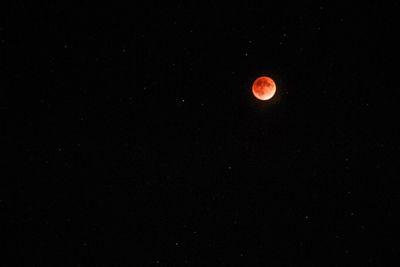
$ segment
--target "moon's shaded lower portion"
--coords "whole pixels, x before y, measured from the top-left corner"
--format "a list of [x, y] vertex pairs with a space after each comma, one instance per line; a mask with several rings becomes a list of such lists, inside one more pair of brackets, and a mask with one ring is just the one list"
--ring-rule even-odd
[[276, 91], [276, 86], [274, 81], [270, 78], [266, 76], [264, 76], [257, 78], [254, 82], [252, 87], [252, 91], [255, 97], [261, 100], [267, 100], [271, 99], [274, 95]]

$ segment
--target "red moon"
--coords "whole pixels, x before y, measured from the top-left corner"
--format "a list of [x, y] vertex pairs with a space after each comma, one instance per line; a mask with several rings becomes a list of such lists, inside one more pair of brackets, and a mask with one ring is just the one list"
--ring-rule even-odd
[[270, 78], [266, 76], [261, 76], [255, 80], [252, 86], [252, 91], [255, 97], [259, 99], [260, 100], [267, 100], [271, 99], [274, 95], [276, 91], [276, 86], [274, 81]]

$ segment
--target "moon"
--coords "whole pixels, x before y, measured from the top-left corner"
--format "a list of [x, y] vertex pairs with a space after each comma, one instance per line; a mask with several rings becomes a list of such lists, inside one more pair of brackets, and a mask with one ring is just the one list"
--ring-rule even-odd
[[271, 99], [274, 95], [276, 91], [276, 85], [274, 81], [269, 77], [265, 76], [261, 76], [255, 80], [252, 86], [252, 91], [255, 97], [263, 101]]

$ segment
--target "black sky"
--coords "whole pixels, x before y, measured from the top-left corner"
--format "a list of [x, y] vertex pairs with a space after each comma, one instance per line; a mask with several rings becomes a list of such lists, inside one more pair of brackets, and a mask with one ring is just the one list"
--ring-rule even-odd
[[[8, 221], [17, 226], [21, 236], [15, 240], [16, 266], [228, 266], [346, 266], [351, 262], [358, 262], [362, 266], [382, 266], [384, 260], [400, 251], [394, 233], [396, 215], [398, 144], [396, 113], [397, 68], [396, 19], [397, 4], [376, 4], [350, 5], [311, 3], [200, 5], [189, 5], [182, 3], [173, 5], [122, 6], [89, 4], [77, 6], [52, 3], [48, 5], [16, 3], [3, 9], [4, 19], [1, 26], [1, 68], [9, 91], [18, 94], [16, 105], [7, 97], [3, 97], [0, 110], [4, 115], [5, 134], [14, 133], [10, 139], [21, 157], [17, 174], [12, 171], [14, 201], [4, 198], [0, 204], [11, 208], [15, 203], [16, 213]], [[270, 101], [259, 101], [251, 95], [251, 83], [260, 75], [268, 75], [277, 82], [277, 95]]]

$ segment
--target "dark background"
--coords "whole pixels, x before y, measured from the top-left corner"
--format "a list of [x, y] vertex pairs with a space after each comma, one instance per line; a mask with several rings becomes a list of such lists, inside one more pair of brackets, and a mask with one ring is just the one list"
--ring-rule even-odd
[[[398, 162], [397, 99], [397, 4], [330, 5], [313, 2], [252, 5], [236, 4], [185, 5], [182, 0], [180, 4], [136, 6], [126, 6], [90, 4], [72, 5], [15, 3], [2, 9], [1, 42], [1, 66], [7, 91], [18, 94], [14, 103], [9, 96], [2, 97], [0, 109], [4, 115], [3, 133], [13, 135], [3, 140], [14, 145], [20, 159], [17, 168], [9, 172], [13, 187], [3, 186], [12, 200], [2, 197], [0, 204], [13, 214], [7, 221], [18, 228], [18, 237], [9, 245], [16, 254], [15, 263], [19, 266], [134, 266], [223, 266], [345, 266], [354, 260], [362, 266], [378, 266], [400, 252], [396, 235]], [[277, 82], [277, 95], [269, 101], [258, 101], [251, 93], [251, 83], [260, 75], [268, 75]]]

